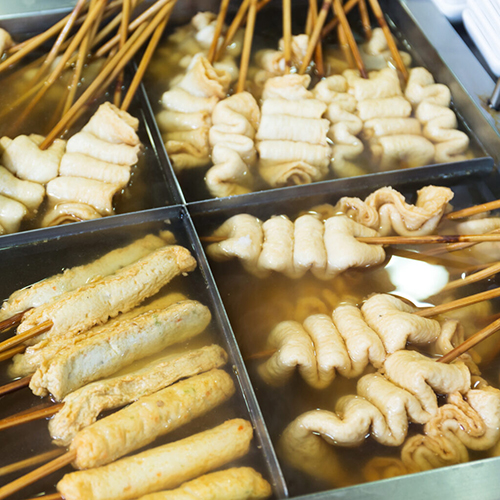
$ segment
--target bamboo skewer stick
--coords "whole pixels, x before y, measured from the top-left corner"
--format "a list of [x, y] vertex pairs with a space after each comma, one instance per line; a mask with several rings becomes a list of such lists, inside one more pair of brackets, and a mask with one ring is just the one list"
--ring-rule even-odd
[[426, 318], [435, 316], [478, 303], [484, 301], [500, 297], [500, 288], [495, 288], [495, 289], [482, 292], [446, 303], [431, 307], [418, 310], [415, 314]]
[[340, 23], [337, 28], [338, 36], [338, 40], [344, 56], [349, 68], [353, 68], [357, 65], [354, 60], [352, 52], [349, 48], [345, 31]]
[[44, 477], [59, 470], [76, 459], [76, 451], [69, 451], [29, 473], [6, 485], [0, 488], [0, 500], [4, 499], [16, 492]]
[[257, 0], [251, 0], [249, 9], [244, 41], [240, 64], [240, 69], [238, 81], [236, 89], [236, 93], [244, 92], [250, 58], [256, 14]]
[[208, 53], [207, 57], [208, 61], [212, 64], [214, 62], [219, 40], [222, 31], [228, 8], [230, 0], [222, 0], [214, 32], [214, 35]]
[[[83, 39], [79, 49], [72, 81], [69, 87], [69, 91], [64, 106], [62, 114], [66, 113], [73, 103], [79, 85], [84, 65], [88, 55], [92, 41], [94, 37], [90, 29]], [[89, 10], [95, 8], [96, 0], [91, 0]], [[97, 19], [94, 23], [97, 24]]]
[[86, 0], [79, 0], [71, 13], [67, 22], [64, 26], [56, 40], [51, 50], [43, 62], [36, 75], [33, 80], [33, 83], [37, 82], [44, 74], [49, 69], [52, 64], [73, 27], [83, 8], [86, 3]]
[[127, 41], [123, 48], [119, 50], [103, 69], [92, 83], [80, 97], [72, 107], [61, 119], [56, 126], [47, 136], [40, 146], [40, 149], [46, 149], [53, 141], [65, 128], [78, 112], [83, 105], [97, 92], [103, 89], [103, 84], [114, 79], [130, 60], [139, 48], [158, 26], [171, 9], [168, 1], [154, 18], [151, 22], [142, 24], [132, 35]]
[[249, 8], [250, 4], [250, 0], [243, 0], [231, 24], [226, 32], [224, 39], [222, 43], [217, 50], [214, 58], [214, 62], [220, 59], [225, 51], [227, 47], [231, 42], [242, 23], [246, 13]]
[[452, 361], [490, 336], [496, 332], [500, 329], [500, 318], [495, 321], [470, 337], [461, 344], [437, 360], [438, 362], [447, 363]]
[[10, 383], [0, 387], [0, 396], [2, 396], [18, 390], [25, 387], [28, 387], [31, 379], [31, 375], [26, 377], [22, 378]]
[[[459, 242], [457, 243], [453, 243], [445, 247], [439, 248], [435, 248], [427, 251], [428, 254], [433, 256], [463, 250], [475, 245], [475, 242]], [[480, 236], [495, 235], [500, 234], [500, 229], [496, 229], [482, 235]]]
[[[324, 27], [321, 32], [321, 37], [322, 39], [328, 35], [331, 31], [337, 27], [339, 23], [339, 18], [335, 17], [327, 23]], [[358, 4], [359, 0], [349, 0], [343, 7], [344, 11], [346, 15]]]
[[334, 0], [333, 5], [333, 9], [341, 24], [351, 51], [353, 55], [356, 65], [362, 77], [366, 79], [368, 75], [355, 40], [353, 33], [341, 4], [340, 0]]
[[495, 200], [493, 201], [473, 206], [446, 214], [443, 218], [454, 220], [468, 217], [482, 213], [500, 208], [500, 200]]
[[0, 421], [0, 431], [25, 423], [41, 419], [52, 416], [62, 409], [65, 403], [59, 403], [47, 407], [32, 411], [21, 414], [17, 414], [13, 416], [5, 418]]
[[486, 268], [468, 276], [464, 278], [449, 282], [441, 291], [446, 291], [454, 289], [470, 284], [475, 283], [482, 280], [490, 277], [500, 272], [500, 263], [496, 263]]
[[14, 129], [19, 123], [22, 123], [32, 110], [40, 101], [49, 89], [57, 80], [65, 68], [68, 61], [71, 57], [73, 53], [79, 46], [86, 34], [91, 28], [93, 23], [99, 14], [101, 7], [105, 5], [106, 0], [97, 0], [97, 6], [89, 11], [87, 18], [74, 37], [56, 67], [49, 76], [39, 91], [31, 101], [14, 125]]
[[162, 22], [156, 29], [150, 41], [141, 61], [132, 81], [122, 104], [121, 109], [127, 111], [138, 87], [144, 75], [148, 65], [159, 42], [163, 34], [165, 28], [175, 4], [174, 0], [170, 5], [170, 9], [164, 20]]
[[359, 0], [358, 7], [360, 14], [362, 24], [364, 33], [367, 40], [370, 40], [372, 36], [372, 31], [371, 24], [367, 7], [366, 0]]
[[35, 456], [0, 468], [0, 477], [10, 474], [29, 467], [35, 465], [45, 462], [63, 454], [66, 452], [62, 449], [55, 449]]
[[500, 241], [500, 234], [496, 234], [488, 233], [489, 234], [467, 235], [435, 235], [423, 236], [405, 237], [401, 236], [371, 237], [358, 237], [357, 241], [364, 243], [385, 245], [400, 244], [407, 244], [411, 245], [418, 244], [431, 244], [454, 243], [475, 243]]
[[408, 79], [408, 71], [400, 55], [396, 45], [386, 21], [383, 13], [377, 0], [368, 0], [379, 25], [382, 29], [384, 34], [393, 59], [395, 63], [397, 68], [401, 73], [405, 81], [409, 80]]
[[[140, 15], [131, 22], [128, 27], [128, 32], [131, 33], [133, 32], [140, 26], [145, 22], [148, 21], [172, 0], [157, 0], [153, 5], [146, 10]], [[119, 44], [120, 34], [117, 34], [112, 38], [105, 44], [96, 51], [95, 56], [97, 58], [101, 57], [108, 53], [112, 49]]]
[[313, 53], [318, 42], [319, 42], [320, 34], [327, 16], [329, 8], [332, 4], [333, 0], [324, 0], [321, 10], [319, 14], [311, 36], [309, 42], [305, 57], [299, 70], [299, 74], [304, 74], [312, 58]]
[[283, 22], [283, 34], [284, 52], [285, 70], [285, 74], [289, 74], [291, 69], [292, 63], [292, 29], [291, 24], [292, 20], [291, 7], [291, 0], [282, 0]]
[[26, 310], [18, 313], [0, 322], [0, 332], [6, 331], [7, 330], [12, 327], [16, 326], [20, 324], [24, 315], [28, 311], [32, 308], [30, 308]]
[[[466, 243], [470, 243], [491, 242], [500, 241], [500, 233], [487, 233], [489, 234], [467, 235], [439, 235], [417, 236], [410, 237], [400, 236], [385, 236], [363, 237], [356, 237], [357, 241], [363, 243], [379, 245], [404, 245], [433, 244]], [[208, 243], [215, 243], [224, 241], [228, 238], [221, 236], [215, 236], [201, 236], [200, 241]]]
[[[316, 72], [318, 77], [321, 78], [323, 77], [325, 72], [324, 68], [322, 47], [321, 43], [317, 43], [315, 51], [314, 59], [316, 66]], [[310, 31], [312, 31], [312, 26], [314, 26], [317, 21], [318, 14], [317, 9], [317, 5], [316, 0], [310, 0], [309, 4], [310, 6], [310, 10], [312, 18], [312, 23]]]
[[[122, 48], [126, 41], [128, 33], [128, 26], [130, 21], [131, 7], [131, 0], [123, 0], [122, 9], [122, 17], [120, 27], [120, 36], [119, 47]], [[118, 77], [115, 85], [114, 102], [115, 106], [119, 107], [121, 102], [121, 91], [123, 84], [124, 75], [123, 70]]]
[[59, 32], [64, 27], [71, 15], [71, 13], [42, 34], [38, 35], [27, 41], [23, 45], [19, 44], [16, 52], [1, 63], [0, 64], [0, 72], [1, 72], [22, 59], [27, 55]]
[[44, 333], [52, 328], [53, 324], [52, 320], [47, 320], [42, 323], [22, 333], [16, 335], [0, 343], [0, 352], [2, 352], [17, 346], [25, 341], [43, 333]]
[[4, 361], [5, 360], [10, 359], [14, 356], [19, 353], [24, 352], [25, 348], [25, 346], [24, 345], [20, 345], [0, 353], [0, 361]]

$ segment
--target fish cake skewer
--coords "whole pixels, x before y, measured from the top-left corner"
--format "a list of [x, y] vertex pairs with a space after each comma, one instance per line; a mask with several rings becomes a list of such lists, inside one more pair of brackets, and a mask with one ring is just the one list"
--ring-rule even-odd
[[248, 452], [253, 433], [251, 423], [242, 419], [232, 419], [214, 428], [175, 442], [146, 451], [137, 455], [125, 458], [103, 467], [67, 474], [57, 485], [58, 490], [66, 500], [127, 500], [136, 498], [151, 492], [176, 487], [184, 482], [206, 473], [244, 455]]
[[196, 266], [196, 261], [187, 249], [174, 245], [161, 248], [155, 251], [112, 275], [64, 294], [46, 304], [38, 307], [27, 312], [17, 330], [18, 335], [48, 320], [52, 321], [53, 325], [50, 330], [27, 341], [30, 345], [46, 338], [54, 338], [70, 332], [80, 333], [87, 330], [96, 324], [101, 324], [123, 312], [127, 312], [147, 298], [157, 293], [161, 288], [178, 275], [192, 271]]

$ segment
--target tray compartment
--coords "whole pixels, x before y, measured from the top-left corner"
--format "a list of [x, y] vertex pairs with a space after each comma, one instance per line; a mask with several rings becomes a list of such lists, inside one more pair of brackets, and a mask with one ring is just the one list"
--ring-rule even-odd
[[[237, 259], [224, 262], [216, 262], [208, 258], [212, 270], [232, 327], [244, 358], [275, 448], [285, 426], [301, 413], [318, 408], [333, 410], [335, 398], [342, 394], [355, 394], [355, 382], [347, 381], [338, 374], [331, 386], [323, 391], [311, 389], [296, 373], [288, 383], [278, 388], [272, 388], [264, 383], [257, 372], [257, 366], [265, 360], [267, 356], [254, 356], [267, 350], [266, 340], [273, 327], [280, 321], [294, 320], [300, 323], [310, 314], [319, 313], [330, 314], [334, 306], [329, 309], [328, 297], [337, 294], [342, 300], [342, 288], [347, 288], [347, 294], [352, 293], [358, 301], [374, 292], [388, 292], [394, 290], [396, 282], [381, 268], [350, 271], [333, 280], [321, 281], [308, 274], [296, 281], [274, 273], [262, 280], [246, 272]], [[227, 219], [237, 214], [247, 213], [266, 221], [271, 215], [286, 214], [293, 220], [301, 212], [310, 210], [312, 206], [328, 203], [335, 204], [341, 196], [365, 197], [374, 190], [368, 179], [360, 178], [358, 183], [340, 191], [329, 190], [326, 182], [300, 189], [281, 190], [270, 200], [262, 193], [240, 197], [189, 204], [188, 208], [192, 216], [196, 228], [201, 237], [209, 235]], [[420, 483], [426, 484], [427, 478], [447, 477], [445, 471], [434, 471], [405, 476], [400, 478], [363, 484], [308, 496], [312, 493], [330, 489], [330, 485], [316, 480], [290, 467], [280, 459], [291, 497], [302, 495], [306, 498], [378, 498], [379, 494], [386, 493], [390, 499], [392, 488], [400, 488], [398, 496]], [[495, 199], [494, 191], [499, 188], [499, 176], [477, 176], [463, 170], [462, 176], [443, 179], [432, 179], [432, 184], [450, 186], [456, 195], [451, 203], [458, 209]], [[337, 455], [353, 467], [361, 468], [365, 462], [355, 462], [363, 459], [365, 453], [397, 455], [391, 454], [387, 448], [369, 439], [359, 451], [353, 450]], [[408, 202], [414, 202], [416, 190], [430, 183], [424, 178], [414, 178], [412, 182], [399, 181], [388, 183], [405, 195]], [[457, 467], [466, 473], [481, 474], [483, 460], [446, 468], [454, 473]], [[497, 364], [494, 369], [486, 371], [493, 386], [498, 386]], [[483, 285], [457, 294], [459, 295], [484, 290]], [[325, 305], [327, 310], [323, 310], [317, 305], [318, 299]], [[455, 497], [467, 499], [465, 491]], [[439, 494], [433, 494], [430, 498], [438, 498]], [[498, 464], [498, 459], [491, 459], [494, 463]], [[445, 259], [453, 257], [444, 255]]]
[[[140, 214], [131, 214], [105, 219], [106, 227], [96, 223], [85, 231], [76, 231], [62, 236], [58, 231], [50, 230], [43, 234], [27, 233], [21, 245], [15, 242], [0, 249], [0, 266], [3, 277], [0, 287], [0, 296], [5, 299], [15, 290], [57, 273], [66, 268], [88, 262], [111, 250], [150, 233], [157, 234], [161, 230], [170, 230], [175, 234], [178, 243], [188, 248], [198, 261], [198, 268], [186, 277], [179, 277], [164, 288], [166, 292], [177, 291], [184, 293], [188, 298], [198, 300], [210, 308], [212, 315], [212, 321], [208, 328], [208, 337], [204, 332], [202, 342], [194, 339], [184, 348], [193, 348], [213, 342], [219, 344], [228, 352], [229, 360], [225, 369], [234, 376], [237, 389], [235, 396], [221, 407], [155, 442], [156, 446], [215, 426], [229, 418], [239, 417], [250, 419], [255, 429], [254, 440], [250, 454], [237, 463], [252, 465], [261, 472], [273, 486], [276, 497], [283, 498], [286, 494], [286, 488], [263, 422], [247, 373], [225, 315], [190, 219], [183, 206], [171, 207], [146, 211]], [[2, 431], [3, 458], [1, 466], [44, 452], [51, 447], [46, 419]], [[40, 404], [40, 400], [26, 388], [3, 397], [0, 407], [0, 419]], [[44, 491], [53, 491], [53, 485], [72, 467], [67, 468], [21, 491], [11, 498], [26, 498]], [[0, 384], [8, 383], [9, 378], [6, 372], [9, 361], [4, 361], [0, 367]], [[4, 484], [20, 476], [20, 472], [0, 478], [0, 483]], [[3, 333], [2, 340], [9, 335]]]

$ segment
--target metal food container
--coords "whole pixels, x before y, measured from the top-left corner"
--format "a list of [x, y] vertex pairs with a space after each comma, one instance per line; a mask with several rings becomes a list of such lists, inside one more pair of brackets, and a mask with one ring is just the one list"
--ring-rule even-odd
[[[470, 171], [486, 173], [492, 171], [497, 160], [497, 148], [498, 134], [492, 126], [491, 120], [474, 104], [470, 94], [463, 84], [449, 68], [425, 35], [422, 26], [418, 24], [404, 2], [381, 1], [381, 5], [394, 34], [404, 48], [412, 57], [414, 66], [423, 65], [433, 74], [437, 83], [444, 83], [450, 88], [453, 97], [452, 108], [459, 122], [459, 128], [469, 135], [471, 142], [471, 149], [477, 153], [474, 159], [458, 162], [429, 165], [421, 167], [384, 172], [370, 173], [363, 176], [373, 180], [374, 185], [380, 182], [390, 183], [392, 179], [410, 179], [414, 176], [428, 176], [429, 179], [438, 176], [447, 177], [456, 169], [466, 168]], [[184, 169], [177, 177], [184, 196], [188, 203], [212, 198], [204, 185], [205, 167]], [[158, 113], [161, 108], [160, 100], [162, 92], [168, 90], [168, 81], [160, 92], [158, 83], [153, 77], [146, 74], [144, 84], [153, 112]], [[277, 44], [278, 35], [271, 42], [268, 31], [270, 26], [276, 26], [281, 6], [274, 2], [269, 5], [270, 15], [265, 18], [263, 27], [257, 26], [257, 30], [264, 31], [267, 42]], [[320, 182], [329, 183], [331, 190], [341, 189], [344, 184], [348, 185], [352, 178], [331, 179], [329, 174], [328, 179]], [[305, 19], [304, 4], [297, 4], [298, 19]], [[270, 197], [274, 197], [280, 189], [291, 189], [291, 187], [264, 190]], [[469, 49], [460, 46], [466, 56]], [[203, 8], [192, 9], [193, 15]], [[156, 129], [159, 137], [161, 143], [161, 133]], [[169, 161], [169, 169], [173, 170]], [[438, 11], [437, 16], [443, 16]]]
[[[1, 287], [1, 297], [7, 297], [14, 291], [73, 266], [87, 263], [109, 251], [123, 246], [148, 234], [157, 234], [164, 230], [171, 231], [179, 244], [189, 249], [198, 262], [198, 268], [186, 277], [181, 276], [164, 288], [165, 293], [179, 292], [208, 306], [212, 314], [212, 320], [202, 341], [193, 339], [181, 346], [186, 349], [217, 343], [225, 349], [229, 357], [225, 370], [232, 374], [237, 388], [236, 395], [222, 406], [173, 433], [157, 440], [154, 445], [165, 444], [215, 426], [230, 418], [245, 418], [251, 420], [254, 430], [254, 438], [249, 455], [238, 461], [238, 465], [250, 465], [260, 471], [272, 485], [277, 496], [285, 497], [286, 487], [271, 444], [247, 373], [201, 248], [189, 215], [182, 205], [114, 217], [85, 224], [85, 230], [78, 224], [50, 229], [39, 232], [21, 233], [22, 241], [2, 241], [0, 248], [0, 265], [4, 277]], [[3, 431], [2, 439], [3, 459], [0, 467], [43, 453], [52, 448], [46, 420], [42, 419]], [[26, 388], [2, 397], [1, 419], [40, 404], [40, 400]], [[73, 470], [70, 466], [23, 490], [12, 497], [21, 499], [53, 488], [55, 484], [64, 474]], [[9, 383], [8, 371], [9, 361], [1, 364], [0, 384]], [[9, 482], [20, 475], [21, 471], [1, 477], [1, 484]], [[10, 335], [2, 334], [2, 340]]]

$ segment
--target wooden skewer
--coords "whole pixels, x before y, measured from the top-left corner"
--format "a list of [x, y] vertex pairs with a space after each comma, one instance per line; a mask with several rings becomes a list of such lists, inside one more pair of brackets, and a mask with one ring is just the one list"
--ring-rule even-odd
[[[316, 67], [316, 73], [319, 78], [323, 77], [325, 73], [323, 59], [323, 55], [322, 46], [319, 42], [316, 46], [314, 59]], [[310, 6], [310, 10], [312, 18], [312, 23], [310, 31], [312, 31], [312, 26], [316, 25], [318, 15], [317, 8], [317, 4], [316, 0], [310, 0], [309, 4]]]
[[[460, 242], [456, 243], [453, 243], [444, 247], [438, 248], [434, 248], [426, 251], [426, 254], [434, 256], [443, 254], [463, 250], [475, 245], [478, 242], [468, 242], [470, 243], [465, 242], [461, 243]], [[497, 229], [483, 235], [484, 236], [489, 235], [500, 234], [500, 229]]]
[[345, 31], [340, 23], [337, 28], [338, 38], [339, 43], [345, 59], [347, 63], [349, 68], [353, 68], [357, 65], [354, 60], [352, 52], [349, 47]]
[[18, 390], [25, 387], [28, 387], [32, 376], [28, 376], [17, 380], [13, 382], [0, 387], [0, 396], [2, 396]]
[[[120, 27], [120, 38], [119, 45], [121, 49], [126, 41], [128, 33], [128, 26], [130, 21], [131, 7], [131, 0], [123, 0], [122, 9], [122, 17]], [[118, 77], [115, 85], [114, 102], [115, 106], [119, 107], [121, 102], [121, 92], [123, 84], [124, 75], [123, 70]]]
[[[157, 13], [167, 4], [172, 0], [157, 0], [153, 5], [146, 10], [140, 15], [131, 22], [128, 27], [128, 33], [132, 33], [134, 31], [145, 22], [147, 21]], [[97, 58], [101, 57], [108, 53], [114, 47], [119, 44], [120, 38], [120, 34], [117, 34], [112, 38], [105, 44], [96, 51], [95, 56]]]
[[36, 336], [46, 332], [52, 328], [53, 324], [52, 320], [47, 320], [42, 323], [31, 328], [22, 333], [16, 335], [0, 343], [0, 352], [2, 352], [19, 345], [28, 340]]
[[[88, 56], [88, 52], [92, 43], [93, 38], [92, 33], [93, 30], [89, 29], [83, 39], [78, 51], [77, 61], [75, 67], [72, 80], [69, 86], [69, 91], [64, 105], [62, 114], [65, 114], [69, 109], [73, 103], [79, 85], [85, 62]], [[91, 0], [89, 10], [93, 10], [95, 7], [96, 0]], [[96, 19], [95, 24], [99, 23]]]
[[221, 35], [228, 8], [230, 0], [222, 0], [214, 32], [214, 36], [211, 43], [207, 57], [208, 61], [212, 64], [214, 62], [220, 36]]
[[52, 416], [62, 409], [65, 403], [58, 403], [58, 404], [32, 411], [21, 414], [17, 414], [13, 416], [5, 418], [0, 421], [0, 430], [4, 430], [21, 424], [41, 419]]
[[52, 459], [65, 453], [64, 449], [55, 449], [35, 456], [0, 468], [0, 477], [4, 476], [23, 469], [45, 462]]
[[242, 53], [241, 58], [239, 76], [236, 89], [236, 93], [244, 92], [250, 58], [256, 14], [257, 0], [251, 0], [249, 10]]
[[169, 12], [165, 18], [156, 29], [143, 56], [122, 104], [121, 109], [125, 111], [128, 110], [137, 89], [146, 71], [148, 65], [159, 42], [163, 34], [165, 28], [175, 4], [175, 0], [169, 4], [170, 8]]
[[366, 69], [357, 45], [352, 31], [344, 11], [341, 4], [340, 0], [334, 0], [333, 5], [334, 12], [339, 19], [347, 39], [349, 46], [354, 57], [355, 62], [358, 69], [362, 77], [366, 79], [368, 76]]
[[76, 457], [76, 451], [69, 451], [31, 472], [0, 488], [0, 500], [4, 499], [16, 492], [44, 477], [60, 469], [74, 461]]
[[[99, 14], [102, 8], [105, 4], [106, 0], [97, 0], [97, 4], [96, 7], [89, 11], [87, 18], [74, 37], [64, 53], [56, 67], [51, 73], [35, 96], [15, 123], [14, 128], [20, 123], [24, 121], [29, 114], [40, 101], [49, 89], [57, 80], [65, 68], [68, 61], [82, 41], [86, 34], [91, 28], [93, 23]], [[45, 147], [40, 146], [40, 149], [45, 149]]]
[[465, 243], [474, 243], [485, 242], [500, 241], [500, 234], [490, 234], [468, 235], [438, 235], [420, 236], [408, 237], [398, 236], [376, 237], [358, 237], [357, 241], [364, 243], [387, 245], [393, 245], [406, 244], [410, 245], [421, 244], [435, 244], [464, 242]]
[[[474, 243], [500, 241], [500, 233], [487, 233], [489, 234], [469, 235], [439, 235], [417, 236], [410, 237], [396, 236], [356, 237], [357, 241], [363, 243], [381, 245], [407, 245], [430, 244], [464, 243]], [[204, 236], [200, 237], [201, 241], [209, 243], [215, 243], [224, 241], [228, 238], [224, 236]]]
[[305, 57], [299, 70], [299, 74], [304, 74], [312, 58], [313, 53], [318, 42], [320, 37], [321, 32], [329, 10], [332, 4], [333, 0], [324, 0], [321, 10], [318, 16], [316, 24], [314, 27], [308, 46]]
[[70, 14], [41, 34], [36, 36], [29, 40], [23, 45], [19, 44], [16, 52], [1, 63], [0, 64], [0, 72], [6, 69], [23, 58], [58, 33], [63, 28], [70, 18], [71, 14]]
[[431, 307], [418, 310], [414, 313], [419, 316], [428, 318], [442, 314], [471, 305], [484, 301], [500, 297], [500, 288], [493, 289], [482, 292], [446, 303]]
[[250, 0], [243, 0], [231, 24], [226, 32], [224, 39], [222, 43], [217, 50], [214, 58], [214, 62], [220, 59], [225, 51], [227, 47], [231, 42], [242, 23], [245, 16], [250, 5]]
[[102, 70], [97, 77], [70, 109], [61, 119], [56, 126], [47, 136], [40, 146], [40, 149], [46, 149], [63, 130], [85, 104], [96, 92], [101, 91], [106, 87], [102, 85], [111, 80], [113, 80], [131, 59], [140, 47], [153, 32], [168, 13], [171, 7], [167, 2], [154, 18], [150, 22], [142, 24], [132, 35], [127, 41], [123, 48], [119, 50], [109, 63]]
[[32, 308], [30, 308], [26, 310], [18, 313], [0, 322], [0, 332], [7, 330], [12, 327], [16, 326], [20, 324], [24, 315], [28, 311]]
[[500, 263], [496, 263], [488, 267], [466, 277], [462, 279], [455, 280], [448, 283], [441, 291], [446, 291], [454, 289], [473, 283], [477, 282], [492, 276], [500, 272]]
[[5, 360], [10, 359], [17, 354], [21, 353], [25, 351], [25, 347], [24, 345], [20, 345], [13, 348], [7, 350], [1, 353], [0, 354], [0, 361], [4, 361]]
[[366, 0], [359, 0], [358, 5], [359, 10], [362, 24], [364, 33], [367, 40], [370, 40], [372, 36], [372, 31], [371, 24], [367, 7]]
[[[335, 16], [332, 20], [327, 23], [321, 32], [321, 37], [322, 39], [328, 35], [332, 30], [336, 28], [339, 23], [339, 19]], [[358, 4], [359, 0], [349, 0], [344, 6], [343, 8], [346, 15]]]
[[391, 33], [379, 4], [377, 0], [369, 0], [370, 5], [379, 25], [382, 29], [384, 33], [387, 43], [396, 66], [403, 76], [404, 80], [407, 81], [408, 79], [408, 71], [402, 59]]
[[495, 321], [470, 337], [461, 344], [437, 360], [438, 362], [447, 363], [452, 361], [487, 338], [500, 329], [500, 318]]
[[446, 214], [444, 218], [453, 220], [458, 219], [469, 217], [478, 214], [493, 210], [500, 208], [500, 200], [495, 200], [490, 202], [473, 206]]
[[289, 74], [291, 69], [292, 63], [292, 31], [291, 24], [292, 20], [291, 7], [291, 0], [282, 0], [283, 22], [283, 32], [284, 52], [285, 70], [285, 74]]
[[79, 0], [69, 16], [68, 20], [61, 31], [54, 44], [51, 50], [43, 62], [36, 75], [33, 80], [33, 83], [37, 82], [44, 74], [47, 69], [49, 69], [66, 39], [73, 27], [83, 8], [86, 3], [86, 0]]

